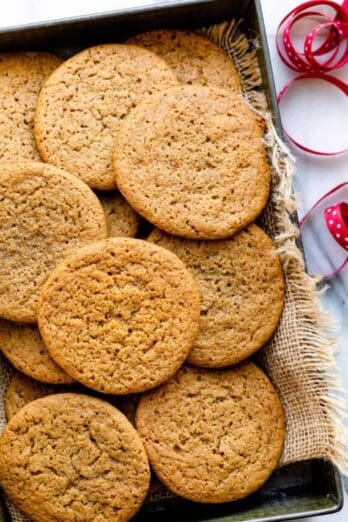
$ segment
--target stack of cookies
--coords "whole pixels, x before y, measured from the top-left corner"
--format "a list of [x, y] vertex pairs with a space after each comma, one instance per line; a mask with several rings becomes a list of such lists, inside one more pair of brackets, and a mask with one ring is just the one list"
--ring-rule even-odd
[[284, 303], [284, 278], [272, 239], [255, 223], [269, 196], [271, 175], [263, 140], [264, 125], [243, 99], [241, 81], [232, 60], [209, 40], [191, 32], [165, 30], [139, 34], [123, 44], [100, 45], [80, 52], [64, 62], [46, 53], [23, 53], [0, 55], [0, 348], [14, 368], [6, 396], [7, 425], [0, 439], [0, 483], [11, 502], [34, 521], [127, 521], [135, 515], [148, 495], [151, 471], [173, 493], [195, 502], [218, 503], [240, 499], [260, 488], [277, 466], [284, 441], [284, 415], [277, 393], [263, 371], [247, 359], [264, 346], [277, 327]]

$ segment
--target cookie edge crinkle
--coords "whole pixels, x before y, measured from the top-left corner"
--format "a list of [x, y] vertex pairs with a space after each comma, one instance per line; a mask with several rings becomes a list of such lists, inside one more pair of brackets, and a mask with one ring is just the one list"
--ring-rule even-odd
[[[47, 176], [58, 176], [66, 180], [67, 184], [73, 185], [80, 194], [81, 198], [86, 199], [90, 207], [94, 209], [99, 215], [98, 220], [98, 225], [100, 229], [100, 238], [93, 241], [99, 241], [107, 238], [107, 226], [105, 214], [101, 204], [99, 200], [89, 186], [80, 179], [69, 172], [65, 170], [50, 164], [42, 162], [32, 161], [24, 160], [26, 161], [5, 162], [0, 164], [0, 178], [4, 176], [11, 180], [11, 172], [15, 171], [18, 176], [23, 175], [29, 177], [34, 173], [45, 178]], [[4, 306], [0, 313], [2, 318], [14, 322], [34, 324], [37, 323], [37, 306], [35, 312], [28, 312], [29, 308], [25, 312], [15, 313], [10, 310], [6, 310]]]
[[[113, 166], [117, 187], [127, 201], [139, 214], [153, 225], [169, 234], [187, 239], [208, 240], [228, 239], [255, 221], [264, 209], [269, 198], [271, 186], [271, 168], [267, 159], [266, 148], [262, 143], [263, 124], [247, 103], [238, 93], [217, 87], [193, 85], [179, 85], [168, 89], [164, 89], [150, 96], [145, 97], [124, 119], [114, 145], [113, 158]], [[127, 163], [122, 153], [124, 143], [130, 143], [127, 137], [130, 132], [133, 121], [142, 113], [153, 100], [167, 94], [184, 92], [185, 90], [202, 93], [211, 93], [228, 98], [238, 98], [244, 109], [248, 111], [250, 116], [254, 120], [255, 132], [260, 141], [260, 148], [263, 182], [261, 186], [262, 193], [257, 206], [248, 206], [249, 212], [241, 217], [235, 225], [223, 226], [218, 230], [214, 227], [214, 231], [207, 232], [203, 227], [199, 230], [191, 226], [184, 228], [180, 225], [175, 224], [173, 219], [166, 220], [161, 213], [157, 213], [153, 210], [155, 205], [149, 206], [144, 205], [144, 198], [137, 195], [134, 187], [130, 188], [129, 179], [129, 169], [123, 168], [122, 163]], [[147, 183], [144, 178], [141, 183]]]
[[[186, 267], [184, 263], [173, 253], [161, 247], [140, 239], [120, 237], [118, 238], [109, 238], [83, 247], [60, 263], [50, 275], [43, 286], [40, 293], [38, 311], [38, 324], [43, 339], [53, 359], [74, 379], [89, 388], [105, 393], [120, 395], [143, 392], [158, 386], [169, 379], [182, 365], [187, 358], [192, 347], [194, 341], [198, 334], [200, 325], [200, 292], [192, 274]], [[172, 369], [163, 376], [157, 379], [155, 384], [148, 387], [143, 386], [136, 389], [121, 387], [106, 388], [101, 389], [93, 382], [81, 379], [75, 367], [61, 358], [59, 350], [52, 345], [49, 330], [46, 326], [45, 307], [45, 301], [50, 294], [55, 291], [54, 287], [62, 276], [64, 279], [64, 274], [70, 270], [74, 270], [74, 264], [83, 260], [85, 256], [92, 255], [96, 253], [102, 253], [104, 249], [114, 243], [123, 243], [130, 246], [135, 243], [142, 244], [147, 248], [150, 247], [163, 254], [167, 260], [172, 259], [177, 267], [184, 271], [187, 276], [186, 281], [190, 288], [191, 306], [192, 313], [190, 335], [182, 355], [180, 364], [176, 364], [174, 369]]]
[[[123, 47], [136, 48], [154, 57], [158, 62], [162, 62], [166, 69], [166, 72], [172, 76], [173, 86], [178, 86], [178, 81], [175, 74], [166, 61], [156, 54], [149, 50], [139, 46], [122, 43], [105, 43], [86, 48], [70, 57], [66, 60], [46, 79], [41, 88], [37, 101], [34, 119], [34, 124], [33, 131], [38, 151], [45, 162], [50, 163], [58, 168], [69, 170], [70, 166], [66, 165], [62, 166], [53, 162], [52, 155], [45, 141], [45, 132], [42, 123], [43, 118], [42, 113], [46, 103], [44, 99], [47, 90], [53, 86], [57, 76], [59, 80], [61, 72], [65, 70], [69, 64], [77, 58], [89, 55], [96, 50], [105, 49], [116, 47]], [[103, 177], [92, 183], [89, 179], [82, 178], [80, 174], [76, 176], [94, 190], [107, 191], [115, 190], [118, 188], [113, 175], [106, 181], [104, 180], [105, 172]], [[112, 147], [111, 150], [111, 175], [113, 170], [112, 161]]]
[[[175, 494], [181, 497], [194, 502], [215, 504], [235, 501], [240, 500], [250, 495], [263, 486], [277, 467], [279, 463], [283, 450], [286, 433], [286, 421], [284, 409], [278, 393], [268, 375], [252, 362], [246, 361], [231, 368], [226, 368], [214, 370], [186, 365], [179, 370], [178, 375], [183, 371], [187, 371], [198, 374], [203, 373], [207, 375], [222, 374], [231, 373], [245, 367], [249, 367], [263, 379], [267, 387], [271, 392], [274, 399], [274, 403], [281, 420], [281, 426], [279, 432], [279, 446], [273, 460], [273, 464], [267, 472], [267, 476], [256, 482], [239, 496], [235, 496], [221, 495], [221, 492], [207, 492], [201, 489], [193, 493], [191, 489], [187, 486], [188, 479], [183, 476], [180, 484], [174, 484], [162, 473], [161, 464], [157, 462], [153, 446], [159, 442], [157, 432], [155, 443], [151, 439], [151, 434], [152, 430], [151, 425], [149, 426], [146, 414], [147, 409], [156, 408], [151, 402], [159, 394], [176, 379], [175, 375], [168, 381], [159, 387], [144, 394], [141, 398], [136, 412], [135, 421], [136, 428], [145, 446], [149, 459], [150, 463], [161, 482], [171, 491]], [[170, 454], [171, 448], [164, 443], [167, 449], [167, 453]]]
[[[4, 446], [11, 445], [11, 433], [14, 432], [14, 436], [21, 433], [26, 423], [26, 415], [34, 413], [37, 408], [43, 407], [48, 403], [56, 401], [63, 411], [66, 401], [78, 399], [86, 401], [90, 404], [94, 404], [96, 409], [102, 408], [109, 411], [111, 416], [116, 414], [116, 422], [122, 425], [132, 437], [139, 450], [138, 459], [142, 454], [142, 464], [144, 468], [144, 486], [143, 491], [138, 495], [141, 497], [139, 501], [129, 512], [122, 515], [124, 521], [130, 520], [139, 510], [147, 495], [150, 483], [150, 466], [145, 447], [137, 431], [123, 413], [109, 403], [101, 399], [78, 393], [68, 393], [55, 394], [34, 400], [23, 407], [11, 418], [0, 437], [0, 452], [7, 457], [0, 460], [0, 482], [4, 490], [12, 502], [35, 522], [52, 522], [57, 520], [56, 515], [53, 511], [46, 508], [43, 513], [40, 513], [40, 507], [33, 512], [30, 508], [35, 499], [31, 498], [22, 500], [23, 498], [23, 492], [14, 492], [15, 479], [6, 485], [6, 475], [11, 473], [11, 452], [4, 451]], [[18, 496], [22, 498], [18, 500]]]

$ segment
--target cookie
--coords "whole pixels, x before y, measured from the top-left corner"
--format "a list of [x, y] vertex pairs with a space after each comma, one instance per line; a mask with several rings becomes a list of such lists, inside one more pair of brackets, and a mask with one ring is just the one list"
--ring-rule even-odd
[[74, 176], [54, 167], [42, 163], [32, 162], [21, 162], [17, 163], [0, 164], [0, 254], [1, 258], [0, 269], [0, 317], [19, 322], [35, 322], [39, 291], [46, 278], [56, 265], [68, 255], [80, 247], [106, 237], [107, 232], [104, 212], [97, 198], [88, 186]]
[[101, 192], [97, 194], [105, 212], [109, 237], [134, 237], [136, 236], [140, 221], [140, 217], [133, 209], [119, 192]]
[[23, 407], [27, 404], [39, 398], [58, 393], [64, 389], [57, 386], [47, 384], [33, 380], [18, 372], [17, 372], [12, 375], [6, 392], [5, 401], [5, 409], [7, 421], [13, 416]]
[[152, 52], [135, 46], [115, 44], [109, 44], [89, 48], [67, 60], [55, 71], [45, 83], [40, 93], [37, 105], [34, 130], [38, 147], [45, 161], [65, 169], [79, 177], [93, 188], [104, 190], [110, 190], [116, 188], [112, 165], [112, 152], [121, 122], [132, 108], [145, 96], [177, 84], [175, 74], [163, 60]]
[[62, 60], [52, 54], [37, 52], [25, 52], [21, 53], [0, 53], [0, 161], [33, 160], [40, 161], [40, 155], [36, 145], [33, 133], [34, 115], [38, 95], [42, 85], [47, 78], [60, 64]]
[[123, 414], [104, 401], [81, 394], [64, 393], [45, 397], [29, 403], [12, 418], [0, 438], [0, 449], [2, 457], [0, 463], [0, 482], [9, 499], [34, 522], [50, 522], [67, 520], [125, 522], [139, 510], [149, 488], [150, 475], [148, 460], [142, 443], [136, 431]]
[[13, 365], [17, 370], [34, 379], [45, 383], [60, 384], [69, 383], [74, 380], [62, 370], [53, 360], [44, 344], [37, 326], [28, 324], [16, 323], [0, 319], [0, 350], [4, 355]]
[[175, 253], [192, 272], [198, 285], [202, 299], [200, 332], [189, 355], [188, 360], [191, 364], [211, 368], [228, 366], [239, 362], [248, 357], [264, 345], [276, 328], [282, 312], [284, 300], [284, 280], [280, 263], [271, 239], [254, 223], [229, 239], [214, 241], [202, 241], [181, 239], [154, 229], [148, 240]]
[[262, 127], [253, 113], [235, 93], [210, 87], [180, 86], [153, 95], [147, 98], [136, 107], [123, 122], [114, 154], [114, 167], [119, 188], [133, 208], [154, 225], [168, 233], [194, 239], [218, 239], [229, 237], [256, 219], [267, 201], [270, 187], [270, 170], [262, 140]]
[[237, 70], [231, 59], [214, 43], [209, 39], [204, 36], [189, 31], [173, 30], [159, 30], [146, 32], [132, 37], [126, 43], [142, 46], [154, 52], [163, 58], [174, 71], [179, 81], [184, 84], [210, 86], [214, 86], [240, 92], [241, 90], [241, 81]]
[[121, 394], [140, 392], [157, 386], [173, 375], [186, 359], [199, 330], [200, 301], [198, 289], [192, 276], [177, 256], [165, 249], [141, 240], [126, 238], [113, 238], [84, 248], [62, 262], [50, 276], [41, 292], [38, 316], [39, 327], [45, 343], [53, 358], [72, 377], [86, 386], [104, 393]]
[[161, 481], [175, 494], [196, 502], [217, 503], [241, 499], [261, 487], [276, 467], [281, 455], [285, 435], [284, 416], [280, 401], [271, 383], [265, 374], [251, 362], [228, 370], [209, 370], [187, 367], [182, 369], [164, 385], [143, 396], [136, 413], [136, 427], [143, 441], [152, 466]]

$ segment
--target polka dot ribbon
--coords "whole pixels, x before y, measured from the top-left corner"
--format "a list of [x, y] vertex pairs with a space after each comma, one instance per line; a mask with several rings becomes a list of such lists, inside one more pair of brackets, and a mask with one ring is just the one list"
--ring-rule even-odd
[[[348, 84], [328, 74], [329, 72], [344, 66], [348, 63], [348, 0], [344, 0], [342, 5], [330, 0], [311, 0], [301, 4], [285, 16], [278, 26], [276, 37], [277, 50], [281, 59], [287, 67], [300, 74], [285, 85], [277, 96], [280, 104], [285, 94], [291, 86], [297, 82], [310, 79], [316, 79], [328, 82], [339, 89], [348, 97]], [[312, 29], [304, 36], [301, 50], [297, 50], [293, 42], [293, 29], [300, 22], [305, 20], [314, 22]], [[338, 155], [348, 151], [348, 147], [340, 151], [328, 152], [309, 148], [301, 143], [284, 130], [285, 134], [296, 146], [305, 151], [314, 154], [324, 156]], [[326, 14], [328, 9], [331, 14]]]
[[[330, 206], [325, 209], [323, 214], [326, 225], [329, 232], [335, 241], [343, 248], [346, 253], [344, 261], [332, 272], [323, 276], [326, 278], [332, 277], [338, 274], [348, 263], [348, 202], [343, 201]], [[331, 195], [344, 187], [348, 186], [348, 182], [345, 182], [338, 185], [326, 193], [320, 198], [316, 202], [300, 220], [300, 226], [303, 226], [306, 221], [310, 216], [313, 210], [324, 200]]]

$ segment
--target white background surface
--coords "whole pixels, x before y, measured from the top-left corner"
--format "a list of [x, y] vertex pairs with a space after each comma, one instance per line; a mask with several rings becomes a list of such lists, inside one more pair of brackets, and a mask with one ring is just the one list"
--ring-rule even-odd
[[[294, 136], [300, 137], [305, 143], [317, 144], [327, 150], [336, 145], [340, 148], [348, 147], [348, 97], [341, 94], [340, 91], [323, 82], [306, 82], [295, 91], [282, 111], [283, 121], [287, 123], [287, 129], [292, 131]], [[294, 183], [295, 192], [298, 193], [300, 206], [299, 212], [300, 216], [313, 205], [318, 198], [336, 185], [348, 180], [348, 153], [335, 157], [323, 158], [303, 153], [294, 147], [293, 151], [296, 157], [296, 173]], [[314, 214], [313, 222], [318, 223], [318, 226], [306, 225], [302, 232], [307, 263], [311, 271], [328, 273], [333, 270], [334, 259], [342, 261], [345, 255], [343, 251], [328, 234], [318, 212]], [[337, 357], [339, 368], [347, 392], [348, 388], [348, 266], [331, 282], [331, 287], [322, 298], [324, 305], [329, 308], [337, 321], [340, 339], [340, 352]], [[277, 92], [296, 74], [286, 68], [277, 54], [275, 43], [275, 34], [279, 21], [293, 8], [299, 4], [302, 0], [262, 0], [263, 11]], [[336, 514], [314, 519], [327, 522], [348, 522], [348, 499], [345, 493], [345, 505], [342, 511]], [[338, 193], [324, 203], [323, 208], [333, 202], [348, 201], [348, 188]], [[333, 74], [348, 82], [348, 65]]]
[[[336, 146], [348, 146], [348, 99], [333, 88], [321, 82], [303, 84], [284, 106], [283, 115], [289, 130], [309, 143], [322, 145], [327, 149]], [[0, 26], [5, 27], [51, 19], [100, 12], [125, 7], [154, 4], [156, 0], [57, 0], [12, 0], [2, 5]], [[304, 154], [294, 149], [297, 160], [297, 170], [294, 184], [301, 206], [299, 212], [300, 216], [325, 192], [337, 184], [348, 180], [348, 153], [334, 158], [320, 158]], [[337, 319], [341, 342], [341, 352], [338, 356], [339, 367], [347, 390], [348, 388], [348, 267], [332, 281], [331, 287], [322, 300]], [[319, 220], [317, 226], [308, 225], [303, 230], [304, 246], [309, 269], [313, 272], [325, 271], [329, 272], [336, 260], [342, 260], [343, 250], [326, 234], [318, 212]], [[264, 14], [276, 85], [278, 91], [294, 74], [287, 69], [280, 60], [276, 52], [274, 38], [277, 25], [282, 17], [293, 7], [299, 4], [299, 0], [262, 0]], [[344, 510], [337, 514], [321, 518], [317, 521], [342, 522], [348, 520], [348, 501]], [[348, 189], [333, 197], [332, 201], [348, 200]], [[335, 74], [348, 82], [348, 65]]]

